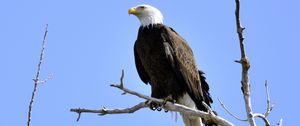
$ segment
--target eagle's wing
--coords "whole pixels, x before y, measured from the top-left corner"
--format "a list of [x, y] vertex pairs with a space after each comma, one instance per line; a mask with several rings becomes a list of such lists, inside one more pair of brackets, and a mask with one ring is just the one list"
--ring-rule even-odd
[[137, 70], [138, 73], [142, 81], [146, 84], [150, 82], [150, 79], [143, 66], [137, 52], [136, 45], [135, 43], [134, 47], [134, 51], [135, 63]]
[[[162, 36], [165, 42], [164, 41], [165, 53], [167, 58], [178, 78], [180, 78], [184, 80], [184, 87], [186, 87], [188, 93], [195, 103], [198, 109], [205, 111], [207, 109], [203, 106], [202, 101], [210, 101], [211, 99], [209, 95], [208, 90], [209, 89], [207, 83], [203, 87], [201, 84], [200, 75], [196, 66], [195, 60], [191, 49], [182, 37], [171, 28], [166, 26], [165, 28], [165, 32], [162, 32]], [[205, 97], [209, 98], [209, 100], [205, 100]], [[203, 91], [203, 89], [206, 89], [207, 91]], [[206, 80], [205, 79], [201, 78], [202, 79]], [[211, 103], [206, 103], [209, 104]]]

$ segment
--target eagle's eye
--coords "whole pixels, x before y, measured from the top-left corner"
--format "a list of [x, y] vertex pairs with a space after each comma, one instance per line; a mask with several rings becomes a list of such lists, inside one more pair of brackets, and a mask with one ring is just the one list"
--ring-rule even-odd
[[145, 9], [147, 7], [143, 6], [138, 7], [141, 9]]

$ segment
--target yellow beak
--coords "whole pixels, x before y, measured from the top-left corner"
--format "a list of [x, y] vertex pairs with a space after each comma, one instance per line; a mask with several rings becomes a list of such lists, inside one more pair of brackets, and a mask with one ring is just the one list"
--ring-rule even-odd
[[128, 10], [128, 14], [137, 14], [136, 8], [133, 7]]

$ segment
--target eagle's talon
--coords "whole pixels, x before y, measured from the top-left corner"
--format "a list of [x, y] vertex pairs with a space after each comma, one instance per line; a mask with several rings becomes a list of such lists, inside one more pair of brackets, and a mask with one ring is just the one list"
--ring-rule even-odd
[[157, 110], [157, 111], [161, 111], [163, 108], [165, 104], [158, 103], [153, 101], [148, 100], [147, 102], [146, 100], [146, 104], [149, 104], [149, 108], [154, 111]]
[[157, 110], [158, 106], [158, 104], [157, 103], [152, 101], [148, 101], [150, 105], [149, 106], [150, 109], [154, 111]]
[[162, 109], [162, 107], [157, 107], [157, 111], [161, 111]]
[[152, 106], [149, 107], [149, 108], [154, 111], [157, 109], [156, 107]]

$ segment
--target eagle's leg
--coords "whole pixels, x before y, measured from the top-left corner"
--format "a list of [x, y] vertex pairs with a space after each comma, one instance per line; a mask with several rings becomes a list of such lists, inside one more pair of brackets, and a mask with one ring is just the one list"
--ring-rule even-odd
[[[166, 103], [169, 102], [173, 103], [174, 105], [176, 102], [176, 100], [170, 95], [164, 99], [162, 107], [163, 105], [164, 107]], [[166, 109], [163, 110], [167, 113], [169, 111]]]
[[175, 102], [176, 104], [176, 99], [175, 101], [171, 95], [167, 96], [169, 97], [164, 98], [163, 105], [164, 106], [168, 101], [174, 104]]

